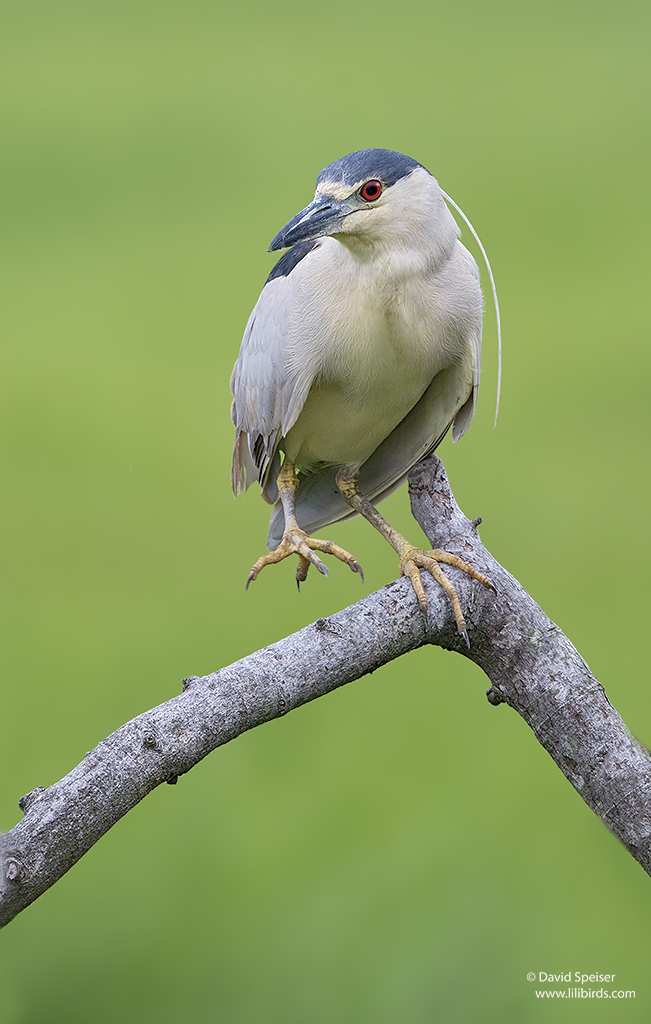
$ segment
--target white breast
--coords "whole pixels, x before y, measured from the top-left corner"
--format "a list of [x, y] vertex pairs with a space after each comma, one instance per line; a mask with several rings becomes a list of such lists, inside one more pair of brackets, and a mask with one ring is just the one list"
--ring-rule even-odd
[[301, 273], [301, 300], [290, 315], [288, 342], [289, 365], [304, 370], [307, 359], [315, 382], [299, 416], [283, 445], [288, 457], [304, 469], [316, 462], [360, 466], [412, 408], [438, 372], [463, 358], [467, 348], [468, 310], [477, 305], [478, 285], [463, 262], [453, 258], [437, 269], [423, 265], [422, 257], [393, 248], [390, 258], [361, 259], [335, 239], [326, 238], [312, 256], [294, 270]]

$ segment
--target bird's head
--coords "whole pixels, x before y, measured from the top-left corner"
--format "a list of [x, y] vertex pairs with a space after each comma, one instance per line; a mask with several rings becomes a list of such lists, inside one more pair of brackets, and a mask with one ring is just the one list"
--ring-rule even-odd
[[457, 227], [444, 202], [440, 188], [431, 174], [415, 160], [397, 152], [380, 149], [367, 149], [358, 151], [338, 159], [322, 170], [318, 177], [314, 200], [288, 222], [272, 241], [268, 251], [274, 251], [329, 235], [350, 246], [417, 244], [422, 245], [426, 237], [430, 247], [435, 240], [445, 247], [458, 235]]

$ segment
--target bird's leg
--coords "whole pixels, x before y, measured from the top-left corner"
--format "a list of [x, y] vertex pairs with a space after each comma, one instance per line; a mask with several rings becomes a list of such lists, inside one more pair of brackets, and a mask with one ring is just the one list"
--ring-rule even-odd
[[408, 576], [411, 581], [423, 614], [427, 614], [427, 600], [419, 569], [427, 569], [442, 586], [449, 598], [454, 611], [458, 631], [469, 645], [467, 630], [456, 589], [440, 567], [440, 563], [456, 566], [489, 589], [495, 590], [490, 580], [456, 555], [439, 549], [425, 551], [410, 544], [395, 528], [390, 525], [370, 502], [360, 493], [356, 473], [344, 467], [338, 472], [336, 480], [340, 492], [349, 505], [368, 520], [387, 540], [398, 554], [401, 574]]
[[295, 497], [300, 483], [293, 463], [285, 459], [277, 479], [277, 484], [285, 519], [285, 527], [282, 539], [278, 547], [260, 558], [252, 568], [247, 581], [247, 585], [256, 578], [263, 567], [280, 561], [292, 554], [298, 554], [298, 564], [296, 574], [297, 586], [305, 580], [310, 564], [314, 564], [323, 575], [328, 576], [328, 569], [315, 552], [319, 551], [327, 554], [331, 554], [347, 564], [353, 572], [359, 573], [363, 581], [363, 574], [360, 566], [353, 556], [337, 545], [328, 541], [310, 537], [298, 525], [295, 512]]

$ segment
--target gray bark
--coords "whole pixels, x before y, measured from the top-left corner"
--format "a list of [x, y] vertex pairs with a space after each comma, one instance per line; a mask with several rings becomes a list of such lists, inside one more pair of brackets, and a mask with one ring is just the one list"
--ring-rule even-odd
[[25, 817], [0, 839], [0, 926], [8, 923], [72, 867], [108, 829], [158, 785], [175, 781], [214, 749], [246, 731], [337, 688], [424, 644], [435, 644], [468, 657], [482, 668], [492, 683], [486, 695], [492, 704], [507, 703], [521, 715], [584, 801], [625, 845], [631, 854], [651, 875], [651, 754], [631, 735], [576, 649], [517, 582], [482, 546], [475, 524], [464, 517], [455, 502], [442, 464], [434, 455], [414, 468], [409, 476], [412, 511], [433, 545], [459, 554], [489, 576], [497, 587], [497, 597], [452, 567], [448, 572], [458, 589], [469, 630], [471, 650], [457, 634], [451, 606], [440, 587], [431, 579], [425, 581], [429, 603], [428, 620], [425, 624], [409, 581], [400, 579], [342, 611], [208, 676], [185, 679], [183, 693], [125, 724], [100, 743], [67, 776], [47, 789], [38, 788], [19, 801]]

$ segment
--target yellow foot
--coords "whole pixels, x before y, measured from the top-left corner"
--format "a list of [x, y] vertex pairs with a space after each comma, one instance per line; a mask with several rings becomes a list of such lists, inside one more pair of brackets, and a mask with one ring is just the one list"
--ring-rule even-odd
[[452, 565], [460, 569], [489, 589], [496, 593], [495, 587], [487, 577], [455, 555], [440, 549], [425, 551], [409, 545], [400, 557], [400, 572], [410, 578], [423, 614], [427, 614], [427, 600], [420, 574], [420, 569], [427, 569], [444, 589], [449, 598], [453, 608], [459, 634], [463, 636], [468, 648], [470, 647], [466, 624], [462, 613], [457, 591], [440, 567], [440, 563]]
[[310, 564], [315, 565], [319, 572], [328, 577], [328, 569], [315, 552], [319, 551], [327, 554], [331, 554], [349, 566], [353, 572], [359, 573], [363, 581], [364, 577], [361, 567], [354, 557], [342, 548], [331, 542], [310, 537], [302, 530], [298, 528], [286, 530], [277, 549], [263, 556], [254, 564], [248, 577], [246, 587], [253, 581], [265, 566], [279, 562], [293, 553], [298, 555], [298, 564], [296, 574], [297, 585], [300, 591], [300, 583], [305, 581]]

